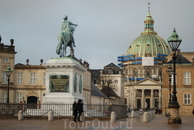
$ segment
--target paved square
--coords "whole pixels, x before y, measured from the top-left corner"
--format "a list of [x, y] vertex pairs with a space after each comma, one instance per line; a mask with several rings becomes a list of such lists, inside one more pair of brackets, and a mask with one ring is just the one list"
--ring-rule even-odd
[[182, 124], [170, 125], [166, 122], [168, 118], [163, 115], [156, 115], [154, 119], [148, 123], [143, 123], [140, 118], [125, 118], [117, 120], [115, 123], [111, 123], [108, 121], [100, 121], [96, 119], [92, 121], [78, 122], [75, 123], [72, 121], [64, 119], [62, 120], [56, 120], [52, 121], [42, 120], [24, 119], [23, 121], [19, 121], [16, 119], [0, 119], [0, 129], [3, 130], [73, 130], [104, 130], [102, 129], [111, 130], [126, 130], [130, 129], [135, 130], [182, 130], [193, 130], [194, 128], [194, 117], [190, 116], [183, 116], [181, 117], [182, 121]]

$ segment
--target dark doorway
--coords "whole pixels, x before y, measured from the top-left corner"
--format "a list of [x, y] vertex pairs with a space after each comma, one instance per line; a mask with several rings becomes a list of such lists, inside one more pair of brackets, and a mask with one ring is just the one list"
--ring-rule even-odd
[[37, 109], [37, 97], [33, 96], [29, 96], [31, 97], [27, 97], [27, 108], [30, 109]]
[[139, 108], [140, 110], [141, 106], [141, 99], [137, 99], [137, 108]]
[[150, 107], [150, 99], [146, 99], [147, 105], [148, 110]]

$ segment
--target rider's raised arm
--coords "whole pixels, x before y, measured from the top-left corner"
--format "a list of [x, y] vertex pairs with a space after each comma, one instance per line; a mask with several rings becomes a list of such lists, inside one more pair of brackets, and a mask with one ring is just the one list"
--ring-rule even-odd
[[73, 23], [69, 21], [69, 24], [75, 26], [77, 26], [77, 24], [73, 24]]

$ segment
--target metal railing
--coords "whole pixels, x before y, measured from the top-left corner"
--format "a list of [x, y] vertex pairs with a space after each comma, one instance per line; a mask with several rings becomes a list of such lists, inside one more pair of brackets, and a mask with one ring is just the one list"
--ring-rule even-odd
[[[72, 106], [72, 104], [64, 104], [50, 103], [32, 104], [26, 103], [28, 104], [18, 103], [0, 103], [0, 115], [13, 115], [17, 116], [19, 110], [23, 110], [24, 117], [25, 116], [48, 116], [48, 112], [51, 110], [55, 111], [54, 112], [54, 116], [71, 116], [73, 115], [73, 111], [71, 110]], [[106, 104], [84, 104], [83, 108], [84, 110], [84, 115], [87, 117], [109, 117], [111, 113], [111, 111], [115, 111], [118, 118], [119, 117], [126, 116], [127, 114], [127, 106], [125, 105], [118, 105], [114, 104], [110, 105]]]

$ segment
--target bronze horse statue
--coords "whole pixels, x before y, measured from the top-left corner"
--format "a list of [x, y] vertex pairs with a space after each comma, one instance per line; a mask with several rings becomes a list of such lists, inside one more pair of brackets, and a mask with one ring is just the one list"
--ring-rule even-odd
[[66, 14], [63, 19], [64, 19], [64, 20], [61, 27], [61, 31], [58, 35], [58, 40], [59, 42], [56, 49], [56, 53], [59, 55], [61, 56], [59, 57], [66, 57], [66, 49], [68, 45], [70, 48], [70, 56], [73, 57], [74, 57], [74, 53], [73, 44], [75, 48], [75, 41], [74, 43], [73, 33], [77, 25], [78, 24], [74, 24], [66, 19], [68, 19], [67, 15]]
[[[61, 56], [59, 57], [66, 57], [66, 49], [68, 45], [70, 48], [70, 56], [73, 57], [74, 57], [74, 54], [73, 43], [71, 39], [71, 35], [70, 32], [66, 31], [62, 31], [64, 32], [60, 32], [58, 35], [58, 40], [59, 42], [56, 49], [56, 53], [59, 55]], [[75, 45], [74, 46], [75, 48]]]

